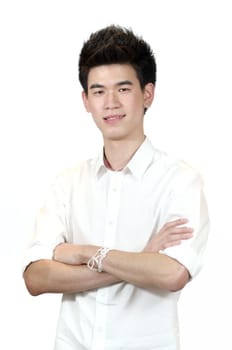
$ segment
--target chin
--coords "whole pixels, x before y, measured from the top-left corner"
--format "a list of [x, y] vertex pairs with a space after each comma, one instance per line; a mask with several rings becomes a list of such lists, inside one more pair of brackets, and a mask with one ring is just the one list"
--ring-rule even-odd
[[125, 140], [127, 138], [125, 134], [115, 133], [110, 133], [112, 134], [106, 133], [108, 134], [103, 135], [103, 137], [105, 140], [112, 141], [118, 141]]

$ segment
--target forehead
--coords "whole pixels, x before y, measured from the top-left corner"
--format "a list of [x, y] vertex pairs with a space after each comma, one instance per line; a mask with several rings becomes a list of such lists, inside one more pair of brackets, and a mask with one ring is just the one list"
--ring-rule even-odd
[[88, 86], [93, 85], [91, 84], [111, 85], [117, 84], [118, 82], [123, 81], [129, 80], [133, 83], [138, 83], [138, 79], [136, 73], [136, 72], [132, 66], [128, 64], [112, 64], [108, 65], [103, 65], [91, 68], [89, 72], [88, 79]]

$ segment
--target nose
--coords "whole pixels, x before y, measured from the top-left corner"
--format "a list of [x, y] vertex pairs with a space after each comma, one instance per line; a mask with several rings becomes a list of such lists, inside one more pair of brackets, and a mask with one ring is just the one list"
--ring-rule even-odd
[[108, 92], [105, 96], [105, 109], [109, 109], [108, 110], [112, 109], [116, 109], [120, 107], [120, 103], [117, 93], [113, 91]]

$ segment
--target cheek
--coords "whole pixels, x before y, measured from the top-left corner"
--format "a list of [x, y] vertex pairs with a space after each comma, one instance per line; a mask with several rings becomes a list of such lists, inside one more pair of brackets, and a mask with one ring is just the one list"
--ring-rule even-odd
[[103, 131], [104, 127], [104, 123], [101, 117], [100, 116], [96, 116], [95, 114], [95, 117], [92, 113], [92, 118], [95, 125], [99, 130]]
[[92, 116], [93, 120], [97, 126], [100, 126], [102, 122], [102, 114], [100, 110], [95, 106], [94, 108], [91, 108], [90, 112]]
[[134, 101], [131, 101], [133, 104], [140, 105], [144, 103], [144, 97], [142, 93], [138, 92], [132, 96], [132, 100]]
[[93, 103], [89, 102], [89, 107], [88, 105], [89, 112], [93, 114], [93, 115], [97, 115], [100, 114], [102, 109], [100, 101], [96, 101]]
[[142, 95], [139, 95], [135, 96], [131, 102], [131, 105], [133, 109], [139, 113], [144, 110], [144, 99], [140, 96]]

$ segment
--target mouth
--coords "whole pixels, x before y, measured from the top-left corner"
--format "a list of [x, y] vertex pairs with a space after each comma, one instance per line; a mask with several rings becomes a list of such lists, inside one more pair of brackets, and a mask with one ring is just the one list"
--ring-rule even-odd
[[103, 119], [104, 121], [109, 122], [115, 122], [120, 120], [124, 118], [126, 116], [124, 115], [109, 115], [105, 117], [103, 117]]

